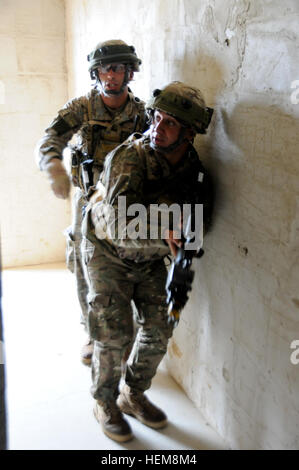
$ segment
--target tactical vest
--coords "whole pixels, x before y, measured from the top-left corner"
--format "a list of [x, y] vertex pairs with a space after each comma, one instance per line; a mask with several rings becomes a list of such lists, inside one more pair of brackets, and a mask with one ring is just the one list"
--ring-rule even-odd
[[206, 172], [201, 163], [195, 150], [191, 146], [188, 150], [188, 158], [173, 171], [165, 159], [154, 151], [149, 144], [149, 139], [140, 139], [141, 135], [135, 134], [128, 139], [132, 143], [138, 154], [141, 160], [146, 172], [144, 183], [144, 201], [145, 205], [156, 203], [169, 202], [170, 205], [173, 201], [181, 201], [182, 204], [190, 201], [194, 201], [194, 193], [196, 193], [198, 200], [202, 195], [202, 185], [199, 181], [198, 176], [200, 172], [203, 176]]
[[72, 157], [72, 175], [73, 183], [85, 191], [82, 174], [82, 162], [88, 160], [92, 160], [93, 185], [97, 182], [99, 175], [102, 170], [106, 155], [123, 142], [134, 132], [138, 132], [142, 133], [145, 129], [145, 114], [143, 105], [138, 98], [131, 97], [131, 99], [126, 105], [122, 112], [116, 113], [111, 120], [107, 120], [95, 119], [97, 115], [96, 98], [100, 99], [92, 93], [87, 103], [87, 111], [84, 122], [80, 129], [74, 137], [70, 146]]
[[[194, 204], [203, 204], [204, 229], [206, 232], [210, 224], [213, 205], [213, 196], [211, 182], [208, 173], [201, 163], [195, 150], [191, 144], [183, 161], [173, 169], [163, 156], [150, 147], [148, 137], [135, 133], [118, 149], [107, 158], [113, 159], [116, 152], [120, 152], [129, 146], [133, 150], [132, 154], [137, 153], [140, 160], [143, 174], [142, 192], [139, 196], [138, 202], [147, 207], [151, 204], [165, 204], [169, 206], [175, 203], [180, 205], [182, 210], [184, 204], [191, 204], [191, 210], [194, 210]], [[109, 161], [102, 177], [97, 186], [96, 190], [90, 198], [89, 202], [86, 208], [86, 213], [89, 214], [95, 205], [104, 200], [107, 192], [105, 177], [109, 178], [110, 173], [109, 168], [111, 161]], [[95, 229], [91, 223], [89, 215], [87, 215], [84, 226], [85, 234], [89, 231], [95, 234]], [[102, 220], [103, 224], [102, 228], [104, 232], [105, 220]], [[169, 227], [172, 223], [172, 219], [169, 217]], [[107, 237], [106, 242], [112, 243]], [[132, 151], [129, 149], [128, 154]]]
[[191, 144], [188, 150], [187, 159], [173, 171], [169, 171], [169, 165], [149, 146], [149, 138], [140, 139], [140, 135], [135, 134], [130, 137], [129, 141], [131, 141], [141, 160], [146, 173], [144, 182], [143, 193], [143, 203], [147, 206], [150, 204], [162, 204], [171, 205], [174, 201], [183, 207], [183, 204], [203, 204], [204, 228], [205, 232], [210, 228], [214, 202], [214, 194], [213, 187], [210, 175], [199, 159], [197, 153]]

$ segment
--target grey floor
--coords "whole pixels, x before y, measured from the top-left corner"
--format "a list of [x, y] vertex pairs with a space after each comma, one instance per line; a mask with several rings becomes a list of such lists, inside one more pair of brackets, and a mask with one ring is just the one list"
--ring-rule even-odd
[[3, 313], [4, 319], [6, 379], [6, 394], [8, 413], [9, 449], [60, 450], [121, 450], [125, 449], [136, 450], [175, 450], [226, 449], [225, 443], [210, 427], [182, 390], [168, 374], [162, 363], [148, 393], [149, 398], [163, 409], [168, 414], [169, 424], [165, 429], [158, 431], [150, 429], [132, 418], [129, 418], [135, 437], [130, 443], [119, 444], [106, 437], [102, 432], [92, 413], [93, 400], [89, 392], [90, 384], [90, 368], [81, 365], [79, 355], [84, 336], [79, 320], [79, 309], [74, 291], [74, 278], [65, 268], [63, 264], [4, 270], [3, 275]]

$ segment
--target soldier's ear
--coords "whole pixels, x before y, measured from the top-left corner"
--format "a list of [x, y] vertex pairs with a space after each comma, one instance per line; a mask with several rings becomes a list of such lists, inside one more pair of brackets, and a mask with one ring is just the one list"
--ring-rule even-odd
[[129, 81], [133, 80], [134, 75], [134, 71], [130, 70], [129, 73], [128, 77]]

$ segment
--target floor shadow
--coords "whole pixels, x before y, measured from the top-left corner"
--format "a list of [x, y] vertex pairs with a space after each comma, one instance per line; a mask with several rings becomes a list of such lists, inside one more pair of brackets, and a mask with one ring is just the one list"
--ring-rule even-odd
[[[223, 450], [223, 447], [214, 445], [205, 438], [204, 433], [202, 436], [198, 437], [179, 428], [176, 424], [170, 422], [164, 429], [157, 431], [150, 428], [149, 432], [157, 434], [156, 439], [147, 439], [143, 436], [140, 436], [138, 432], [135, 431], [135, 436], [132, 441], [123, 444], [124, 449], [131, 450]], [[161, 434], [171, 440], [171, 445], [167, 448], [159, 446], [159, 435]], [[153, 445], [153, 441], [157, 440], [157, 445]]]

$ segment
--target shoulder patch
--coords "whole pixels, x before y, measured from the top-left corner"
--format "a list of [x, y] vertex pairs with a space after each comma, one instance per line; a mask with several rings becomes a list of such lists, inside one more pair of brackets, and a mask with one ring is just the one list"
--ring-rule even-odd
[[72, 125], [71, 127], [67, 121], [61, 117], [57, 117], [59, 118], [55, 119], [51, 127], [55, 130], [58, 136], [60, 136], [72, 129]]

